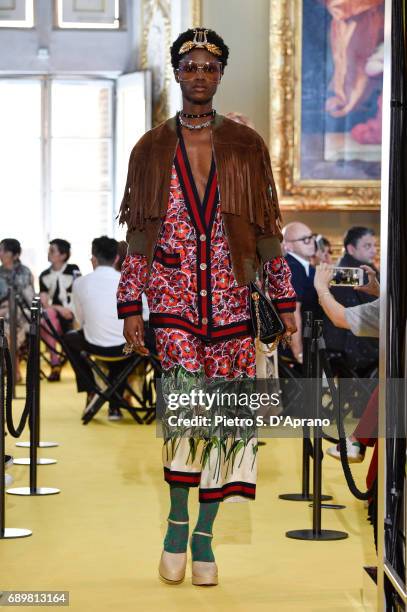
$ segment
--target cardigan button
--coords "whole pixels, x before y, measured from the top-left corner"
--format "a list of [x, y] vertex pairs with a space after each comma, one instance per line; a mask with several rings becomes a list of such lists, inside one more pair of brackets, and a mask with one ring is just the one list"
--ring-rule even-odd
[[207, 268], [207, 264], [203, 263], [200, 264], [200, 269], [202, 270], [206, 270]]
[[201, 321], [203, 325], [206, 325], [208, 323], [208, 319], [205, 317], [203, 317]]
[[203, 290], [205, 289], [201, 290], [200, 291], [200, 295], [204, 297], [207, 295], [207, 290]]
[[205, 241], [206, 241], [206, 236], [205, 234], [201, 234], [199, 237], [202, 242]]

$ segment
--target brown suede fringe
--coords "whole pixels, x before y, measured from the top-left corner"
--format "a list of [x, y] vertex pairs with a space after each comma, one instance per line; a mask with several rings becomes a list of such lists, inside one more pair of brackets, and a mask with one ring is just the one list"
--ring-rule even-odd
[[261, 146], [244, 146], [236, 144], [219, 145], [214, 139], [214, 143], [221, 207], [222, 212], [242, 216], [266, 231], [270, 231], [278, 235], [280, 231], [280, 223], [281, 217], [269, 160], [268, 164]]
[[[219, 185], [221, 212], [241, 216], [265, 231], [281, 237], [281, 217], [268, 152], [263, 140], [255, 131], [218, 115], [213, 131], [213, 144]], [[126, 223], [129, 230], [137, 229], [142, 230], [147, 220], [165, 217], [168, 202], [172, 165], [178, 140], [175, 128], [175, 123], [173, 119], [146, 133], [133, 149], [130, 156], [126, 186], [120, 209], [119, 220], [121, 224]]]

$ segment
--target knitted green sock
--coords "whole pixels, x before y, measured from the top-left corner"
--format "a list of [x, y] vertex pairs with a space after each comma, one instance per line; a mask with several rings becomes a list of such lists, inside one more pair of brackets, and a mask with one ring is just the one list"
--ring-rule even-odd
[[198, 520], [193, 532], [191, 544], [192, 560], [197, 561], [212, 562], [215, 560], [212, 549], [212, 538], [204, 535], [197, 534], [194, 532], [200, 532], [212, 534], [212, 529], [219, 507], [219, 502], [213, 502], [209, 503], [201, 503], [199, 511]]
[[[185, 487], [178, 485], [170, 485], [170, 496], [171, 504], [169, 516], [168, 518], [177, 521], [183, 522], [189, 520], [188, 509], [188, 501], [189, 487]], [[189, 524], [181, 525], [168, 522], [167, 532], [164, 541], [164, 550], [168, 552], [177, 553], [185, 552], [187, 548], [189, 529]]]

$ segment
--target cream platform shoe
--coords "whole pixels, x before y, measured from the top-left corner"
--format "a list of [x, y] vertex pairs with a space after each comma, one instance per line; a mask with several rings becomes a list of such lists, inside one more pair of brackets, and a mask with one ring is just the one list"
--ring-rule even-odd
[[[163, 550], [159, 565], [159, 575], [161, 580], [168, 584], [179, 584], [184, 580], [187, 560], [187, 552], [179, 553], [173, 553]], [[186, 522], [175, 521], [167, 518], [168, 522], [181, 525], [188, 524], [188, 521]]]
[[[192, 561], [192, 584], [198, 586], [214, 586], [218, 584], [218, 569], [216, 563], [212, 562]], [[196, 534], [212, 538], [213, 534], [202, 532], [194, 531], [192, 535]]]

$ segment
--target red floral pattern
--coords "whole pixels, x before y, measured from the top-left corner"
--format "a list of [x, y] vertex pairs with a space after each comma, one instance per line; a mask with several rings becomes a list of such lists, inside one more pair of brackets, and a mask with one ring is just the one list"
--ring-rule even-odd
[[281, 256], [269, 261], [265, 262], [263, 266], [266, 288], [270, 297], [275, 303], [279, 312], [291, 312], [295, 310], [296, 298], [296, 294], [291, 282], [291, 271], [284, 257]]
[[[180, 269], [171, 270], [154, 260], [149, 283], [145, 290], [151, 312], [175, 314], [199, 325], [196, 264], [197, 254], [196, 234], [190, 218], [174, 165], [172, 174], [170, 198], [166, 217], [157, 243], [166, 253], [178, 253], [180, 257]], [[211, 259], [212, 323], [218, 327], [249, 318], [247, 287], [238, 287], [233, 275], [219, 206], [218, 205], [212, 229], [210, 254]]]
[[167, 328], [156, 329], [156, 343], [163, 370], [168, 370], [175, 366], [181, 366], [190, 372], [204, 373], [207, 378], [221, 377], [232, 379], [240, 376], [255, 377], [256, 355], [254, 341], [252, 337], [235, 338], [217, 343], [206, 343], [192, 334], [182, 330]]

